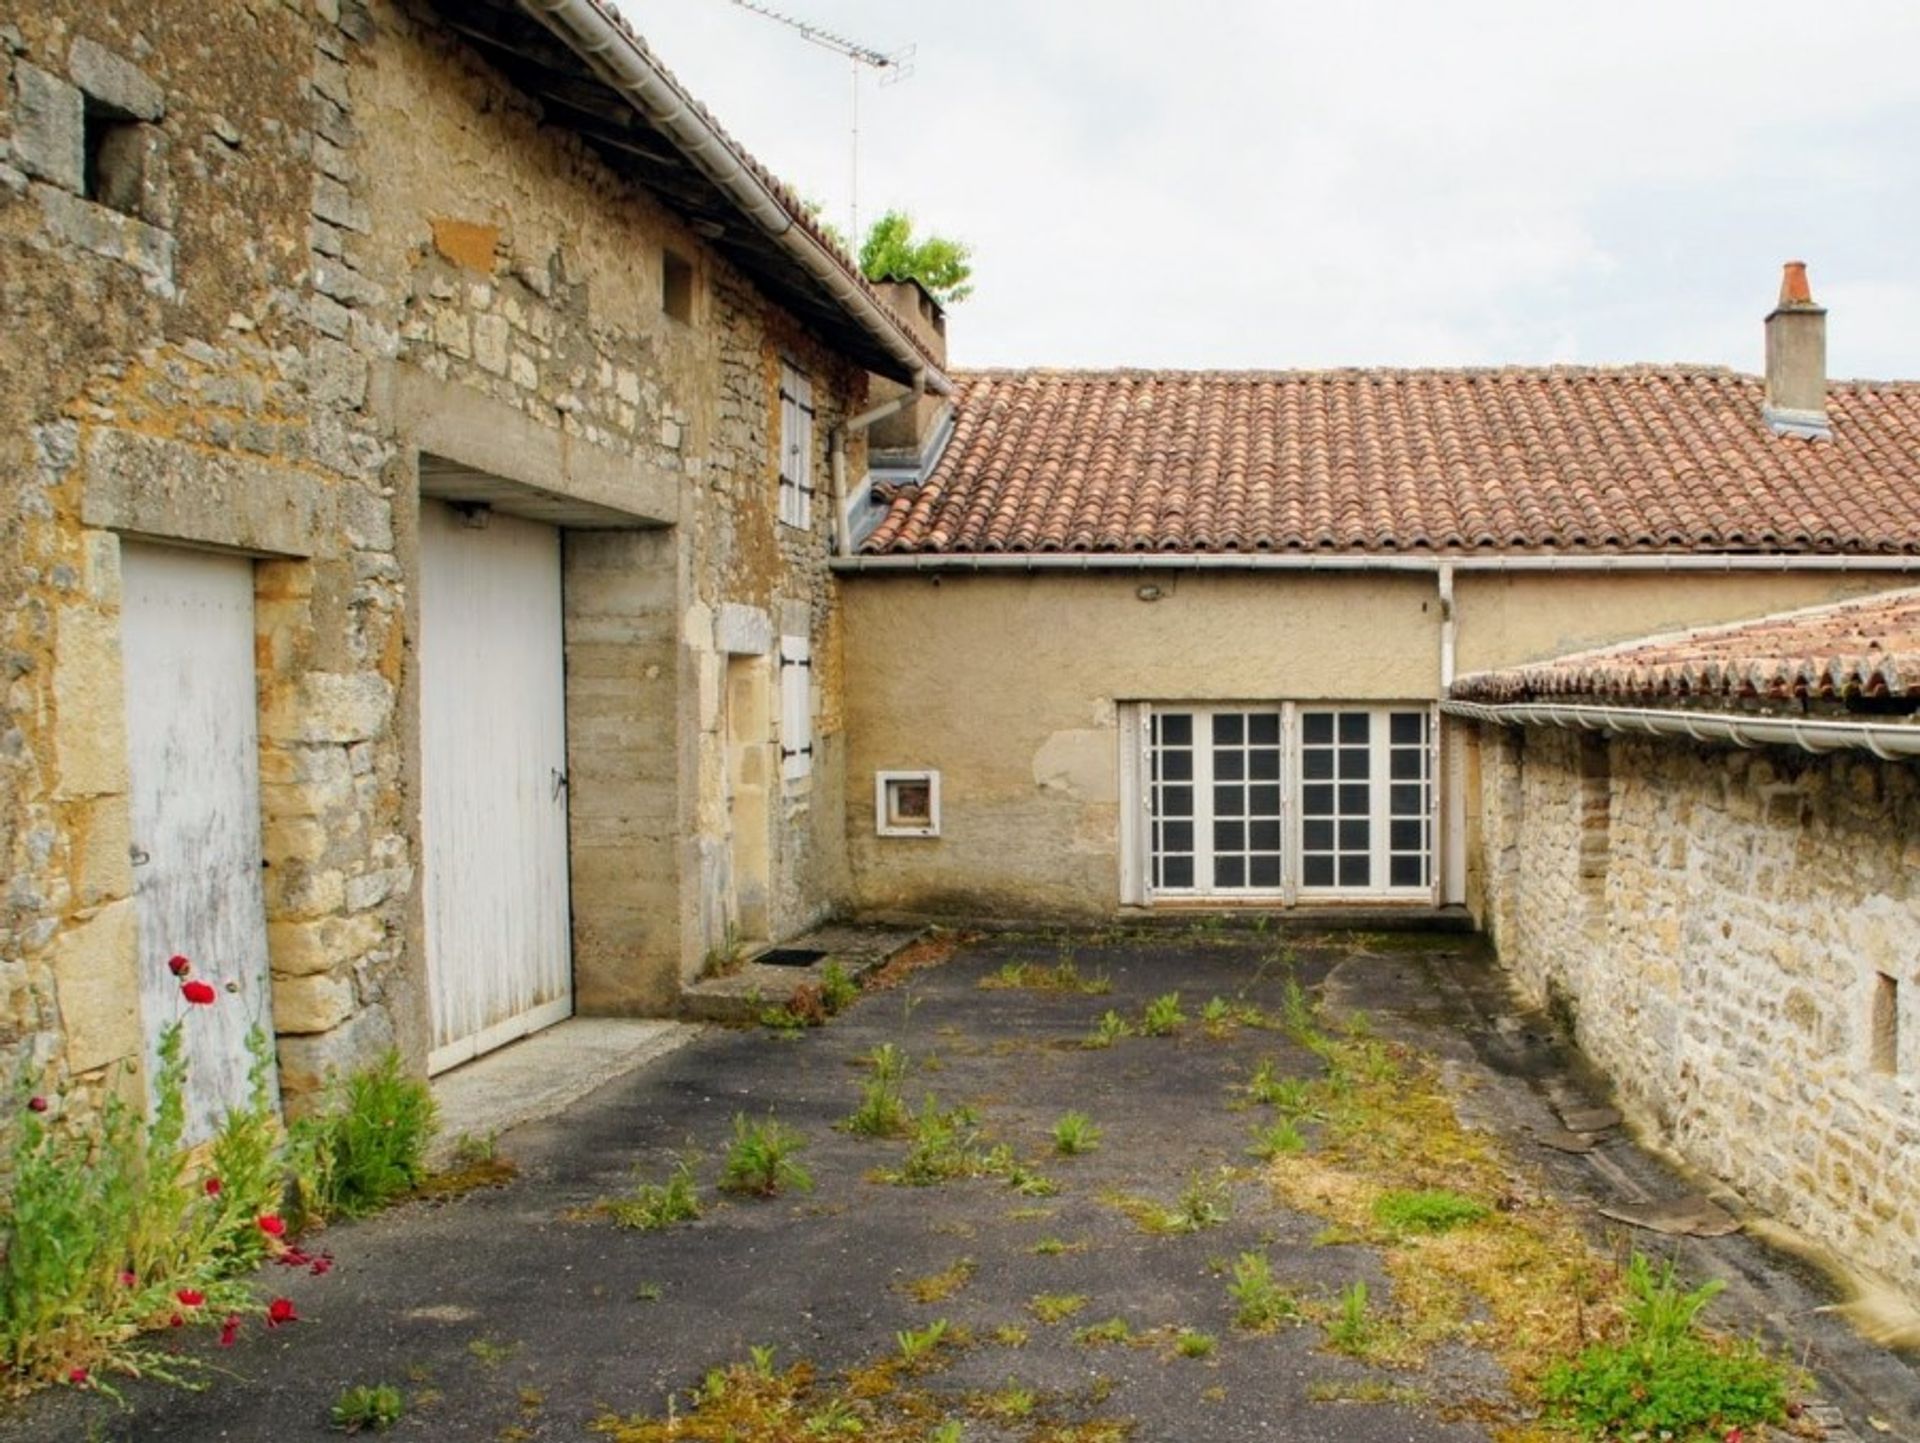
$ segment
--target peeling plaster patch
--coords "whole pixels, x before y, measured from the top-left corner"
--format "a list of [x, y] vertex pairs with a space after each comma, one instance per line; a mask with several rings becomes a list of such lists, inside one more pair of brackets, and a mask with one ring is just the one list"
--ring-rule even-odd
[[1033, 764], [1034, 781], [1042, 791], [1062, 793], [1081, 800], [1112, 803], [1117, 801], [1117, 778], [1114, 757], [1114, 732], [1082, 729], [1053, 732], [1036, 752]]
[[500, 237], [499, 227], [444, 217], [432, 217], [430, 222], [435, 249], [449, 260], [468, 269], [490, 274], [494, 268], [495, 253]]

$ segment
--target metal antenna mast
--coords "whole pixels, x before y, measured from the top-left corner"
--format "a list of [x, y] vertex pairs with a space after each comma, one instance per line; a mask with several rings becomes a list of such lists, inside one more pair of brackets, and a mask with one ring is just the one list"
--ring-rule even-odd
[[850, 219], [847, 242], [857, 250], [860, 244], [858, 188], [859, 142], [859, 70], [864, 66], [879, 72], [883, 86], [910, 76], [914, 50], [911, 46], [889, 53], [861, 44], [834, 32], [774, 9], [755, 0], [731, 0], [736, 6], [791, 29], [805, 40], [848, 58], [850, 66], [851, 117], [850, 136]]

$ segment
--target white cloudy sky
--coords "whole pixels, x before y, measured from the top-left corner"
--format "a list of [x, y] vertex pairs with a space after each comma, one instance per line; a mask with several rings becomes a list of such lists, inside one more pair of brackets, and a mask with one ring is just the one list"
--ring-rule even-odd
[[[974, 245], [977, 293], [949, 318], [955, 365], [1324, 366], [1690, 360], [1755, 369], [1782, 259], [1807, 258], [1818, 299], [1828, 306], [1833, 375], [1920, 377], [1920, 5], [1904, 0], [1607, 0], [1176, 0], [773, 0], [778, 7], [885, 50], [916, 46], [912, 76], [886, 88], [862, 76], [859, 194], [866, 218], [891, 204]], [[849, 63], [724, 0], [622, 0], [658, 55], [747, 147], [845, 224], [849, 193]]]

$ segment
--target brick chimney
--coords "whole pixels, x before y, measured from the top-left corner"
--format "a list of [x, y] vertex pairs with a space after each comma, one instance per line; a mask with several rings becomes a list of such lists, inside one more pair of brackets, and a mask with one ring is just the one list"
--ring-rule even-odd
[[[874, 424], [869, 433], [870, 463], [875, 468], [918, 468], [945, 421], [949, 408], [945, 399], [927, 393], [913, 405]], [[876, 291], [944, 370], [947, 357], [946, 317], [941, 307], [916, 280], [884, 280], [873, 283]], [[902, 394], [907, 388], [884, 377], [872, 376], [869, 382], [869, 405], [880, 405]]]
[[1830, 434], [1826, 405], [1826, 311], [1813, 301], [1804, 261], [1785, 262], [1778, 302], [1765, 321], [1766, 353], [1764, 419], [1777, 434], [1819, 439]]

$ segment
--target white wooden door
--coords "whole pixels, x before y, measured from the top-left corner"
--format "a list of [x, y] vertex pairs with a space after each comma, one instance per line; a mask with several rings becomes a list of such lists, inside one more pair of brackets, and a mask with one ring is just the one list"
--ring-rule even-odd
[[569, 1015], [572, 1006], [560, 552], [556, 529], [494, 513], [478, 528], [443, 503], [426, 500], [420, 518], [420, 635], [423, 885], [433, 1033], [429, 1070], [441, 1071]]
[[[228, 1109], [249, 1099], [247, 1033], [256, 1026], [271, 1041], [271, 999], [262, 891], [252, 562], [241, 558], [129, 542], [122, 547], [122, 634], [140, 995], [150, 1084], [162, 1032], [174, 1021], [184, 1024], [189, 1135], [196, 1140], [211, 1135]], [[167, 962], [176, 953], [190, 959], [191, 979], [210, 983], [217, 995], [212, 1005], [189, 1005]]]

